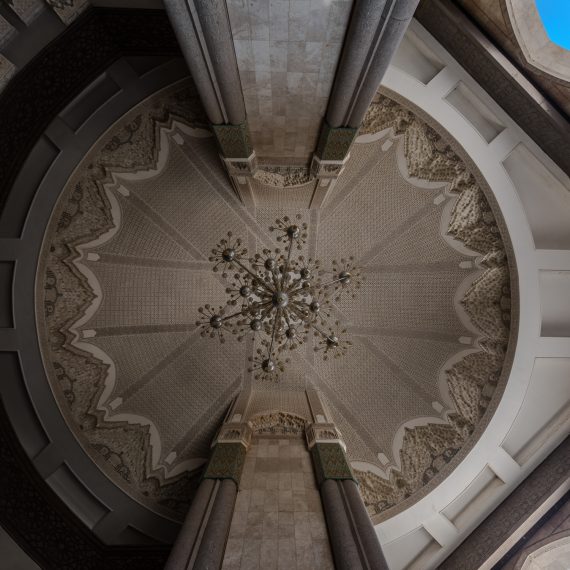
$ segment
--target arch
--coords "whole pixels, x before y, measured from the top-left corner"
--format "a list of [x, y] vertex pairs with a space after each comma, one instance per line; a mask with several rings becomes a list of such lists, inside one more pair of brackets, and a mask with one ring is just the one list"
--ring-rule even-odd
[[513, 31], [525, 58], [529, 64], [542, 71], [559, 79], [570, 82], [570, 51], [552, 42], [548, 36], [534, 0], [505, 0], [507, 11]]
[[[545, 568], [550, 568], [550, 564], [554, 562], [570, 563], [570, 531], [563, 531], [547, 538], [537, 544], [533, 544], [530, 548], [524, 550], [514, 567], [515, 570], [541, 570]], [[558, 567], [554, 564], [554, 568]]]

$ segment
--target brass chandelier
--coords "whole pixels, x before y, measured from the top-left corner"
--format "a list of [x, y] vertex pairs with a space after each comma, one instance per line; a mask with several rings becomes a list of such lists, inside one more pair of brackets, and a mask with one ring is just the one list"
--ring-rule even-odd
[[[195, 324], [202, 329], [201, 336], [218, 337], [221, 342], [225, 342], [224, 332], [233, 333], [240, 342], [249, 334], [260, 338], [259, 346], [250, 360], [255, 379], [278, 380], [289, 359], [283, 356], [286, 351], [295, 349], [304, 344], [312, 331], [316, 340], [314, 350], [322, 353], [325, 360], [330, 356], [337, 358], [345, 354], [352, 343], [344, 338], [346, 330], [335, 331], [330, 324], [332, 301], [338, 301], [346, 290], [359, 288], [363, 279], [352, 258], [332, 261], [332, 270], [322, 270], [319, 260], [308, 259], [301, 255], [293, 259], [293, 249], [301, 250], [307, 239], [307, 223], [300, 223], [301, 216], [297, 215], [298, 223], [294, 223], [286, 216], [276, 220], [276, 225], [269, 228], [270, 232], [275, 232], [277, 241], [284, 244], [284, 248], [266, 249], [248, 258], [248, 252], [240, 238], [234, 239], [231, 232], [216, 245], [209, 260], [214, 263], [213, 272], [222, 271], [221, 276], [229, 282], [225, 292], [230, 296], [225, 308], [206, 305], [198, 309], [202, 317]], [[326, 276], [330, 277], [328, 281], [322, 280]], [[340, 326], [337, 320], [333, 325]]]

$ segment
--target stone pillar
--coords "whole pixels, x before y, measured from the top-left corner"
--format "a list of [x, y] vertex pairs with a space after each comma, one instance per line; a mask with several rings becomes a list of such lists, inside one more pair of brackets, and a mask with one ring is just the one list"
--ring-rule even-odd
[[336, 568], [338, 570], [389, 570], [383, 554], [376, 533], [358, 490], [357, 484], [345, 454], [345, 446], [336, 427], [331, 423], [314, 423], [306, 429], [307, 441], [310, 450], [319, 487]]
[[366, 112], [378, 88], [386, 70], [410, 22], [419, 0], [356, 0], [345, 39], [318, 144], [312, 160], [311, 171], [320, 181], [312, 206], [317, 206], [323, 203], [327, 193], [343, 170], [349, 155], [349, 149], [356, 136]]
[[251, 428], [245, 423], [226, 423], [222, 427], [214, 443], [211, 457], [203, 476], [201, 483], [165, 566], [165, 570], [217, 570], [221, 567], [246, 453], [251, 437]]
[[237, 194], [246, 205], [251, 201], [251, 193], [245, 177], [253, 175], [257, 168], [256, 155], [251, 145], [247, 124], [245, 107], [229, 19], [225, 0], [165, 0], [164, 4], [197, 88], [220, 149], [222, 159], [231, 178]]

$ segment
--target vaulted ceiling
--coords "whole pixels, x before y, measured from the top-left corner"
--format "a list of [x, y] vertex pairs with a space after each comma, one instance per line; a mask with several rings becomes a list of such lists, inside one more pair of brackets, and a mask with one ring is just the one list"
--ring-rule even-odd
[[[203, 125], [191, 83], [186, 81], [158, 94], [127, 114], [93, 148], [68, 182], [51, 219], [41, 255], [37, 294], [40, 334], [48, 375], [68, 424], [97, 463], [126, 490], [160, 512], [185, 512], [191, 482], [208, 456], [209, 444], [231, 401], [240, 390], [254, 390], [248, 415], [280, 408], [310, 418], [306, 400], [295, 393], [312, 386], [322, 391], [346, 440], [351, 459], [359, 464], [371, 513], [382, 514], [449, 470], [450, 459], [473, 440], [470, 436], [502, 392], [509, 366], [503, 370], [511, 317], [508, 236], [505, 242], [483, 189], [453, 149], [458, 147], [400, 104], [382, 94], [374, 103], [345, 173], [322, 208], [309, 210], [315, 179], [285, 186], [281, 177], [261, 170], [253, 184], [255, 209], [248, 211], [235, 197], [220, 165], [212, 138]], [[248, 367], [259, 341], [238, 342], [231, 334], [225, 345], [202, 335], [195, 324], [201, 304], [225, 305], [225, 281], [210, 270], [209, 251], [227, 231], [243, 238], [252, 251], [273, 246], [268, 229], [283, 214], [308, 222], [309, 232], [301, 253], [330, 267], [333, 259], [353, 259], [365, 279], [354, 298], [346, 294], [329, 307], [333, 324], [336, 319], [352, 344], [344, 358], [323, 360], [313, 340], [289, 354], [291, 361], [277, 384], [256, 380]]]

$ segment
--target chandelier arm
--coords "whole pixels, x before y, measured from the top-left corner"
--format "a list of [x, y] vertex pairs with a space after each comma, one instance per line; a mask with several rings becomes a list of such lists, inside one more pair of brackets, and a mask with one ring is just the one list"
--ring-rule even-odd
[[280, 317], [281, 311], [281, 309], [277, 309], [276, 314], [274, 321], [272, 333], [271, 342], [268, 351], [268, 358], [271, 358], [271, 355], [275, 338], [278, 321]]
[[262, 312], [261, 317], [262, 322], [270, 313], [272, 309], [271, 303], [268, 303], [269, 306]]
[[222, 322], [224, 322], [236, 317], [242, 315], [242, 311], [241, 310], [237, 312], [222, 318]]
[[327, 333], [322, 330], [312, 322], [310, 321], [307, 323], [314, 329], [321, 334], [324, 338], [328, 338], [329, 336]]
[[343, 281], [339, 278], [332, 281], [325, 283], [319, 283], [305, 287], [300, 287], [291, 291], [289, 295], [293, 295], [301, 291], [310, 291], [316, 289], [326, 288], [331, 286], [338, 282], [339, 282]]
[[[260, 313], [258, 317], [254, 316], [253, 314], [254, 318], [258, 318], [259, 318], [262, 322], [269, 313], [271, 309], [271, 305], [272, 305], [271, 301], [266, 301], [268, 302], [261, 303], [255, 308], [260, 310]], [[265, 310], [262, 311], [262, 310], [265, 306]]]
[[278, 267], [277, 266], [272, 270], [270, 272], [275, 290], [275, 291], [279, 291], [280, 289], [280, 283], [279, 278]]
[[281, 289], [283, 289], [284, 282], [288, 271], [291, 256], [293, 247], [293, 237], [289, 237], [289, 244], [288, 253], [283, 271], [281, 278]]
[[[317, 287], [317, 285], [313, 285], [306, 287], [302, 286], [292, 290], [288, 293], [291, 297], [292, 296], [302, 291], [309, 291], [315, 287]], [[300, 280], [303, 281], [305, 280]]]
[[269, 301], [264, 303], [259, 306], [260, 309], [263, 309], [263, 313], [267, 315], [271, 310], [273, 305], [271, 301]]
[[302, 322], [306, 322], [310, 327], [314, 329], [326, 339], [329, 335], [322, 330], [311, 321], [305, 318], [304, 318], [301, 313], [300, 315], [296, 308], [292, 307], [291, 306], [292, 311], [300, 318]]
[[326, 283], [323, 283], [319, 284], [320, 287], [325, 288], [329, 287], [334, 284], [342, 281], [340, 277], [336, 279]]
[[272, 293], [272, 291], [264, 282], [260, 277], [256, 275], [246, 266], [238, 259], [237, 258], [233, 260], [236, 264], [246, 271], [254, 280], [255, 278], [255, 282], [262, 286], [264, 288], [269, 292]]

